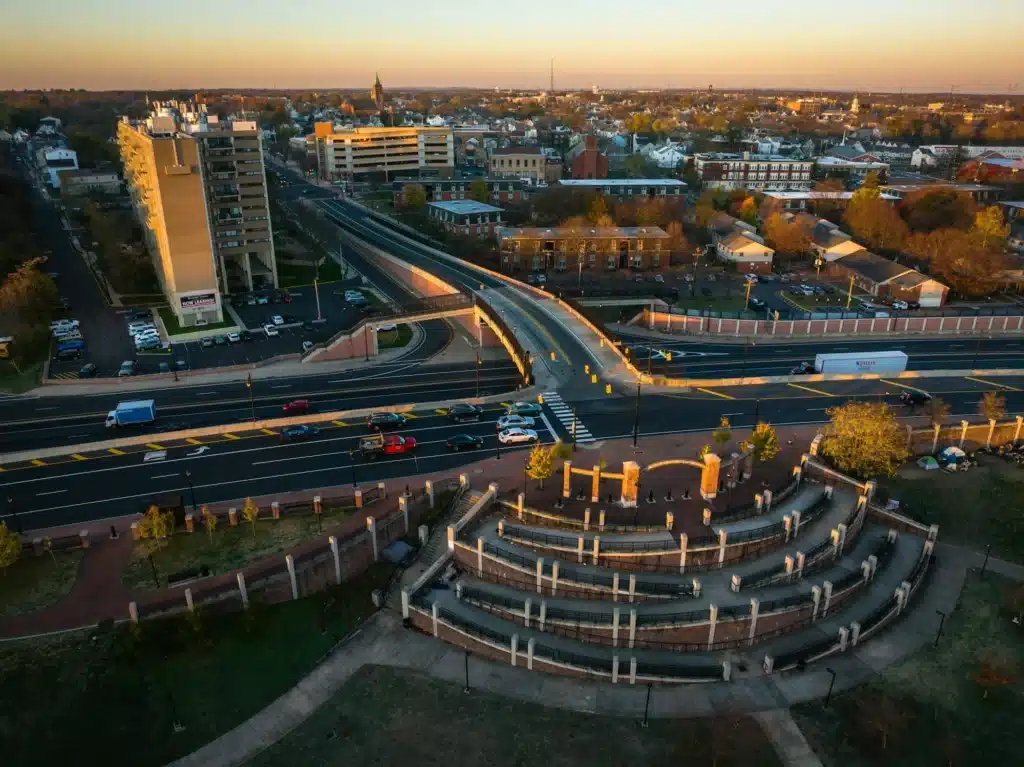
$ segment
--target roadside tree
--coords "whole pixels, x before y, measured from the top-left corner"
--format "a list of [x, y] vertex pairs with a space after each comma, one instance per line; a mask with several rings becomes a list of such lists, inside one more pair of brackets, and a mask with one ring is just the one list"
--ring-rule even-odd
[[974, 224], [976, 207], [969, 196], [944, 185], [909, 193], [900, 206], [900, 210], [909, 229], [914, 232], [928, 232], [944, 228], [956, 228], [966, 231]]
[[174, 511], [161, 512], [160, 508], [153, 504], [145, 513], [139, 524], [139, 533], [141, 538], [149, 541], [158, 548], [161, 548], [174, 531], [175, 525]]
[[559, 441], [549, 446], [537, 445], [533, 447], [529, 456], [527, 466], [527, 473], [529, 477], [538, 481], [542, 490], [544, 481], [552, 476], [556, 470], [558, 461], [563, 460], [571, 453], [571, 449]]
[[786, 221], [780, 214], [774, 214], [765, 221], [763, 231], [767, 244], [774, 249], [779, 256], [790, 257], [806, 256], [809, 252], [811, 245], [810, 231], [803, 223]]
[[894, 252], [900, 250], [908, 235], [907, 226], [896, 210], [878, 195], [878, 190], [862, 188], [855, 193], [843, 216], [843, 221], [853, 235], [867, 247], [877, 250]]
[[0, 522], [0, 565], [6, 577], [7, 568], [16, 563], [20, 556], [21, 550], [21, 543], [20, 536], [13, 531], [9, 530], [5, 522]]
[[780, 447], [776, 431], [769, 423], [759, 422], [747, 442], [754, 459], [759, 462], [768, 462], [778, 454]]
[[200, 512], [202, 523], [208, 534], [211, 545], [213, 544], [213, 535], [218, 523], [217, 517], [209, 511], [208, 507], [204, 505], [201, 509]]
[[910, 455], [905, 432], [891, 409], [885, 403], [860, 402], [852, 401], [843, 405], [831, 408], [826, 413], [831, 421], [825, 428], [822, 452], [838, 469], [862, 478], [868, 478], [880, 475], [893, 476], [898, 468]]
[[987, 421], [997, 421], [1006, 415], [1006, 398], [1000, 391], [986, 391], [979, 403], [979, 414], [984, 417]]
[[732, 438], [731, 424], [728, 417], [722, 415], [719, 426], [712, 434], [712, 439], [718, 448], [720, 453]]
[[929, 422], [933, 427], [943, 425], [949, 417], [951, 410], [950, 405], [939, 397], [933, 397], [927, 401], [925, 408], [925, 413], [929, 420]]
[[258, 505], [255, 504], [251, 497], [246, 497], [242, 510], [242, 514], [245, 520], [249, 522], [251, 526], [254, 538], [256, 534], [255, 522], [258, 520], [260, 511]]
[[409, 184], [404, 187], [403, 192], [403, 201], [405, 205], [411, 208], [418, 209], [424, 208], [427, 203], [426, 189], [420, 184]]

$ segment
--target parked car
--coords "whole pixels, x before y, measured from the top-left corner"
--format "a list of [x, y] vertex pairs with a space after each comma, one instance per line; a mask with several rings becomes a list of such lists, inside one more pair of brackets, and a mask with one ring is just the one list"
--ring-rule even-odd
[[663, 283], [665, 282], [664, 277], [662, 274], [655, 274], [654, 277], [654, 281], [658, 283]]
[[137, 351], [149, 351], [161, 348], [161, 341], [156, 337], [150, 337], [137, 342], [136, 347]]
[[265, 334], [269, 337], [275, 337], [280, 335], [280, 331], [274, 326], [269, 324], [264, 326], [264, 330]]
[[463, 450], [473, 450], [482, 448], [484, 444], [482, 437], [473, 436], [466, 434], [456, 434], [447, 440], [446, 447], [450, 450], [457, 452]]
[[79, 369], [79, 378], [92, 378], [98, 376], [98, 369], [96, 365], [92, 363], [87, 363]]
[[118, 373], [118, 377], [128, 377], [136, 375], [137, 363], [132, 360], [127, 360], [121, 363]]
[[804, 361], [790, 371], [792, 375], [798, 375], [813, 374], [817, 372], [815, 369], [813, 364], [807, 361]]
[[467, 421], [479, 421], [482, 415], [483, 411], [479, 406], [467, 403], [459, 403], [449, 407], [447, 414], [448, 418], [456, 423]]
[[231, 333], [227, 334], [227, 339], [229, 343], [233, 344], [241, 342], [241, 337], [240, 333], [236, 332]]
[[310, 402], [306, 399], [301, 399], [299, 400], [295, 400], [285, 404], [282, 407], [282, 413], [286, 415], [298, 415], [306, 413], [310, 410]]
[[381, 431], [397, 429], [405, 425], [407, 419], [402, 414], [387, 412], [377, 412], [371, 414], [367, 419], [367, 425], [371, 430]]
[[531, 417], [526, 417], [518, 415], [508, 415], [500, 417], [497, 421], [496, 427], [499, 432], [510, 428], [527, 428], [535, 426], [535, 420]]
[[893, 309], [900, 310], [905, 310], [909, 308], [908, 302], [901, 300], [894, 300], [891, 305]]
[[224, 346], [228, 344], [228, 340], [227, 336], [223, 335], [216, 335], [214, 338], [214, 342], [216, 346]]
[[498, 440], [503, 444], [517, 444], [535, 442], [539, 440], [537, 432], [529, 429], [517, 428], [510, 428], [498, 433]]
[[745, 273], [744, 278], [747, 282], [756, 283], [758, 282], [758, 275], [751, 273]]
[[751, 307], [758, 308], [764, 308], [766, 304], [764, 301], [756, 296], [751, 296], [749, 303]]
[[269, 299], [266, 295], [261, 295], [256, 297], [255, 301], [257, 305], [265, 305], [269, 304]]
[[536, 416], [540, 416], [542, 412], [542, 408], [540, 404], [522, 401], [517, 401], [507, 408], [506, 415]]
[[319, 434], [319, 428], [313, 425], [298, 425], [286, 427], [280, 432], [280, 437], [281, 441], [292, 441], [308, 439]]
[[200, 344], [202, 348], [212, 348], [214, 344], [213, 337], [204, 337], [200, 339]]
[[65, 361], [79, 359], [82, 354], [82, 348], [67, 348], [63, 349], [58, 349], [53, 358], [58, 361]]

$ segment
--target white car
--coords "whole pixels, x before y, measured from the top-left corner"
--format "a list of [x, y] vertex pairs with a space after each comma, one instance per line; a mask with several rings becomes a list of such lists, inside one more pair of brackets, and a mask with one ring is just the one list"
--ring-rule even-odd
[[271, 317], [271, 322], [276, 326], [282, 326], [284, 323], [283, 317], [279, 315], [275, 315]]
[[50, 323], [50, 330], [56, 330], [64, 327], [79, 328], [80, 322], [75, 319], [60, 319]]
[[654, 274], [654, 281], [658, 283], [665, 283], [664, 276], [660, 274], [656, 274], [655, 276]]
[[898, 310], [905, 310], [909, 308], [908, 302], [901, 300], [895, 300], [892, 304], [892, 308]]
[[280, 332], [277, 327], [269, 324], [264, 326], [264, 330], [267, 336], [270, 337], [279, 336]]
[[529, 429], [515, 428], [510, 428], [498, 433], [498, 440], [503, 444], [515, 444], [528, 443], [538, 441], [538, 436], [537, 432]]
[[132, 335], [136, 343], [142, 341], [152, 339], [159, 339], [160, 337], [158, 332], [154, 329], [150, 330], [142, 331]]
[[757, 275], [752, 273], [748, 273], [744, 275], [744, 279], [749, 282], [753, 283], [757, 283], [759, 280]]
[[227, 339], [229, 343], [239, 343], [241, 340], [241, 335], [237, 332], [232, 332], [227, 335]]
[[518, 415], [508, 415], [500, 417], [497, 421], [497, 430], [499, 431], [518, 428], [519, 429], [531, 427], [535, 425], [534, 419], [530, 417], [526, 417]]
[[155, 327], [148, 327], [146, 328], [139, 328], [132, 330], [130, 334], [134, 337], [144, 336], [149, 335], [160, 335]]
[[151, 328], [155, 328], [155, 324], [151, 322], [145, 321], [135, 321], [128, 324], [128, 329], [129, 333], [133, 333], [140, 330]]
[[392, 323], [390, 324], [383, 324], [377, 326], [377, 332], [386, 332], [395, 331], [399, 328], [397, 324]]

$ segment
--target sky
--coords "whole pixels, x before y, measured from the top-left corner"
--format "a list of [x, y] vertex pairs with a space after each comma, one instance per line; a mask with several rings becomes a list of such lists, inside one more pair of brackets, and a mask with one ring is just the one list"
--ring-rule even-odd
[[554, 58], [556, 88], [762, 88], [936, 91], [1003, 92], [1024, 87], [1024, 17], [1013, 0], [865, 0], [844, 6], [821, 0], [735, 0], [715, 3], [704, 0], [523, 0], [502, 4], [475, 0], [187, 0], [9, 0], [0, 4], [0, 89], [69, 88], [103, 89], [236, 88], [319, 89], [369, 87], [378, 71], [386, 88], [463, 86], [474, 87], [548, 88], [550, 59]]

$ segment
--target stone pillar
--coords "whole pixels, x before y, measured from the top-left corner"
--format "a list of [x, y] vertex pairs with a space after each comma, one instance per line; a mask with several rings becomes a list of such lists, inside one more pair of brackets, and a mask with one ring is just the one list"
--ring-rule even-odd
[[763, 670], [765, 675], [769, 675], [773, 672], [774, 664], [774, 658], [766, 654], [763, 661]]
[[773, 493], [770, 489], [765, 489], [762, 494], [764, 499], [764, 509], [766, 512], [771, 510]]
[[612, 587], [613, 595], [613, 601], [616, 602], [618, 601], [620, 582], [620, 576], [618, 572], [615, 572], [613, 575]]
[[611, 680], [613, 684], [617, 684], [619, 675], [619, 666], [620, 664], [618, 655], [613, 655], [612, 664], [612, 678]]
[[703, 458], [704, 465], [701, 474], [701, 495], [706, 500], [711, 500], [717, 496], [721, 463], [720, 457], [713, 453], [706, 453]]
[[540, 608], [537, 627], [539, 631], [544, 631], [545, 624], [546, 620], [546, 601], [542, 600], [540, 606]]
[[666, 511], [666, 519], [665, 526], [668, 531], [672, 531], [674, 524], [674, 514], [670, 511]]
[[456, 536], [455, 529], [453, 525], [449, 525], [447, 529], [447, 536], [448, 548], [450, 552], [454, 552]]
[[408, 496], [403, 495], [399, 497], [399, 509], [403, 516], [404, 526], [404, 533], [408, 534], [410, 529], [409, 522]]
[[563, 483], [562, 494], [563, 498], [569, 498], [571, 495], [571, 471], [572, 461], [566, 460], [563, 466]]
[[961, 420], [961, 434], [959, 442], [959, 446], [962, 450], [964, 444], [966, 440], [969, 427], [969, 422], [966, 420]]
[[[238, 572], [236, 575], [236, 579], [242, 604], [244, 609], [248, 609], [249, 602], [245, 577], [243, 572]], [[289, 569], [292, 579], [293, 598], [295, 598], [296, 590], [296, 586], [294, 576], [294, 569], [290, 564]]]
[[938, 533], [939, 529], [938, 525], [932, 524], [929, 528], [927, 540], [934, 542], [937, 538]]
[[844, 523], [840, 523], [837, 525], [837, 529], [839, 532], [839, 553], [842, 554], [844, 548], [846, 537], [847, 531], [847, 527]]
[[584, 512], [583, 526], [584, 532], [589, 531], [590, 527], [591, 509], [587, 507]]
[[184, 593], [187, 612], [194, 612], [194, 603], [191, 588], [186, 588]]
[[482, 577], [483, 565], [483, 547], [484, 541], [483, 537], [478, 537], [476, 549], [477, 549], [477, 563], [478, 577]]
[[334, 564], [336, 584], [341, 584], [341, 574], [339, 550], [337, 538], [334, 536], [329, 536], [329, 544]]
[[1022, 425], [1024, 425], [1024, 416], [1017, 415], [1015, 419], [1016, 424], [1014, 437], [1012, 442], [1016, 443], [1019, 439], [1022, 428]]
[[865, 560], [861, 564], [861, 570], [862, 578], [865, 582], [869, 580], [871, 576], [871, 568], [870, 563]]
[[137, 624], [139, 621], [137, 604], [134, 600], [129, 603], [129, 615], [131, 622]]
[[599, 515], [599, 531], [603, 532], [605, 528], [605, 520], [606, 516], [604, 510], [600, 510]]
[[795, 561], [793, 557], [788, 555], [784, 557], [785, 574], [791, 577], [794, 571]]
[[718, 561], [720, 565], [724, 563], [727, 543], [727, 531], [724, 529], [719, 529], [719, 548]]
[[526, 598], [524, 605], [524, 627], [529, 628], [531, 616], [532, 604], [532, 599]]
[[814, 584], [811, 588], [811, 593], [813, 605], [812, 616], [812, 623], [817, 620], [819, 608], [821, 600], [822, 592], [821, 588]]
[[557, 596], [557, 591], [559, 576], [559, 562], [555, 561], [552, 565], [552, 581], [551, 592], [552, 596]]
[[910, 598], [912, 594], [912, 586], [908, 581], [904, 581], [900, 584], [904, 592], [904, 607], [908, 603]]
[[728, 660], [723, 660], [722, 663], [723, 672], [722, 673], [722, 677], [723, 681], [728, 682], [731, 680], [731, 662]]
[[709, 651], [713, 650], [718, 614], [718, 606], [713, 603], [709, 605], [709, 625], [707, 649]]
[[524, 516], [525, 494], [526, 493], [520, 492], [517, 497], [517, 516], [520, 521], [522, 521]]
[[792, 536], [794, 538], [798, 536], [800, 527], [801, 521], [801, 512], [798, 510], [794, 510], [791, 512], [792, 524], [793, 527]]
[[470, 489], [470, 479], [468, 474], [463, 473], [459, 475], [460, 485], [463, 489], [468, 490]]
[[313, 499], [313, 507], [314, 515], [319, 517], [323, 512], [322, 499], [320, 495], [316, 495]]
[[693, 598], [700, 598], [701, 590], [701, 582], [698, 578], [694, 577], [692, 581]]
[[639, 483], [640, 467], [638, 463], [634, 461], [627, 461], [623, 463], [623, 476], [621, 488], [621, 497], [620, 502], [623, 507], [631, 507], [636, 506], [638, 498], [638, 487]]
[[409, 594], [407, 589], [403, 589], [401, 592], [402, 614], [403, 619], [409, 619], [410, 615], [409, 602]]
[[637, 617], [637, 613], [635, 608], [630, 610], [629, 627], [629, 648], [634, 649], [635, 640]]
[[906, 603], [906, 591], [901, 586], [895, 589], [894, 594], [897, 602], [896, 606], [897, 610], [897, 614], [901, 613]]
[[354, 490], [354, 504], [357, 510], [363, 508], [363, 497], [362, 490], [358, 488]]
[[582, 536], [578, 536], [577, 547], [577, 563], [582, 565], [583, 561], [584, 536], [580, 535]]
[[992, 440], [997, 423], [997, 419], [989, 419], [989, 430], [987, 435], [986, 444], [986, 448], [990, 448]]
[[869, 566], [869, 573], [868, 578], [873, 580], [877, 567], [877, 556], [872, 554], [868, 557], [867, 561]]
[[630, 685], [635, 685], [636, 680], [637, 662], [636, 657], [631, 657], [630, 662]]
[[233, 527], [238, 525], [237, 508], [228, 508], [228, 518], [229, 526]]
[[824, 605], [821, 616], [823, 618], [827, 617], [832, 595], [833, 585], [830, 581], [825, 581], [822, 587], [824, 598]]
[[386, 484], [383, 482], [378, 482], [377, 487], [380, 493], [380, 497], [383, 499], [387, 499], [387, 495]]
[[792, 517], [788, 514], [783, 517], [785, 537], [785, 541], [788, 542], [792, 535]]
[[833, 497], [834, 489], [834, 485], [829, 484], [824, 487], [824, 498], [831, 500]]
[[139, 530], [139, 526], [137, 522], [132, 522], [130, 525], [131, 537], [133, 541], [141, 540], [141, 534]]
[[797, 466], [794, 467], [792, 472], [795, 483], [798, 489], [802, 483], [802, 467]]
[[514, 633], [511, 638], [510, 651], [510, 665], [514, 667], [517, 665], [517, 656], [519, 635]]
[[618, 638], [620, 618], [620, 608], [616, 606], [613, 610], [612, 641], [613, 647], [618, 647]]
[[688, 535], [684, 533], [680, 535], [680, 574], [685, 573], [686, 565], [688, 546]]
[[425, 480], [425, 493], [428, 500], [429, 508], [433, 509], [435, 506], [435, 501], [434, 486], [432, 480]]
[[193, 514], [189, 513], [184, 516], [185, 526], [185, 530], [188, 534], [194, 532], [194, 519]]
[[636, 574], [629, 574], [629, 602], [633, 604], [635, 600], [636, 580]]
[[463, 584], [460, 582], [456, 584], [456, 597], [457, 601], [462, 601], [463, 597]]
[[591, 502], [598, 503], [600, 499], [601, 468], [599, 465], [595, 465], [592, 471]]
[[740, 575], [731, 575], [730, 590], [735, 593], [737, 593], [741, 590], [742, 578]]
[[432, 627], [433, 635], [436, 639], [439, 634], [439, 627], [438, 623], [439, 619], [439, 610], [438, 605], [436, 602], [431, 605]]
[[379, 554], [377, 537], [376, 522], [374, 517], [368, 516], [366, 519], [366, 526], [369, 533], [370, 542], [372, 547], [373, 561], [379, 561]]
[[755, 505], [755, 509], [757, 514], [761, 514], [763, 511], [764, 501], [762, 493], [756, 493], [754, 499]]
[[592, 565], [597, 566], [599, 562], [600, 542], [600, 536], [595, 536], [593, 540], [592, 551]]
[[850, 640], [853, 647], [857, 646], [861, 629], [860, 623], [856, 622], [852, 622], [850, 625]]
[[90, 535], [88, 530], [81, 530], [79, 534], [81, 548], [86, 549], [90, 548]]
[[296, 575], [293, 556], [289, 554], [285, 558], [290, 580], [292, 597], [293, 601], [298, 599], [298, 591]]
[[504, 524], [503, 520], [498, 520], [497, 533], [499, 538], [504, 537]]
[[531, 671], [533, 670], [533, 663], [535, 648], [535, 638], [530, 638], [527, 643], [527, 669]]
[[280, 506], [279, 502], [275, 501], [271, 503], [272, 519], [276, 520], [280, 520]]
[[543, 575], [543, 568], [544, 560], [542, 557], [538, 557], [536, 564], [536, 591], [538, 594], [542, 594]]
[[839, 652], [844, 652], [847, 648], [849, 635], [849, 631], [846, 627], [842, 627], [838, 630], [839, 648]]
[[806, 558], [803, 552], [797, 551], [795, 559], [796, 572], [797, 580], [802, 578], [803, 571], [805, 564]]

